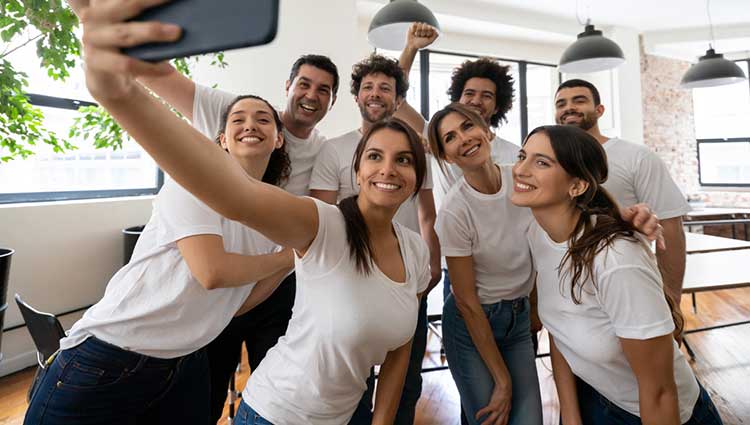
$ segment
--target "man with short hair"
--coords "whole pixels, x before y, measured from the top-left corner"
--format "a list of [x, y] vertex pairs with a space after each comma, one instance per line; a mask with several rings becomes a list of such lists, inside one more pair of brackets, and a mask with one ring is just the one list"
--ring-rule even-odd
[[646, 203], [659, 218], [662, 226], [666, 249], [657, 248], [656, 253], [659, 268], [663, 279], [665, 291], [679, 310], [685, 267], [686, 249], [682, 218], [690, 209], [685, 197], [671, 177], [665, 163], [646, 146], [633, 143], [617, 138], [609, 138], [601, 134], [597, 121], [605, 113], [605, 107], [601, 103], [599, 92], [594, 85], [587, 81], [579, 79], [564, 81], [557, 89], [554, 100], [556, 123], [562, 125], [575, 125], [586, 131], [601, 143], [607, 154], [609, 176], [603, 187], [608, 190], [623, 208], [639, 203]]
[[[408, 81], [396, 61], [374, 53], [353, 66], [351, 80], [351, 92], [360, 111], [361, 121], [358, 128], [328, 141], [319, 153], [314, 166], [310, 184], [310, 195], [331, 204], [335, 204], [358, 193], [352, 161], [356, 148], [363, 135], [367, 134], [374, 123], [391, 117], [402, 102], [408, 89]], [[421, 302], [417, 326], [412, 345], [412, 351], [401, 398], [394, 424], [413, 424], [415, 409], [422, 388], [421, 365], [426, 347], [427, 325], [426, 294], [440, 281], [440, 254], [437, 236], [434, 229], [435, 214], [430, 166], [423, 186], [416, 198], [412, 197], [403, 204], [393, 220], [421, 234], [430, 249], [431, 257], [432, 279]], [[371, 422], [372, 398], [375, 378], [371, 376], [368, 382], [368, 387], [350, 423], [357, 425]]]

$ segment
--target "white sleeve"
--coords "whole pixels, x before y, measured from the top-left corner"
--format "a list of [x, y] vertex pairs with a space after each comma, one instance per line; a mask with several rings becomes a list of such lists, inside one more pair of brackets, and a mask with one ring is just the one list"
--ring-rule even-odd
[[469, 256], [473, 254], [472, 248], [474, 244], [475, 237], [475, 233], [462, 213], [462, 217], [447, 208], [441, 208], [438, 213], [435, 228], [441, 247], [442, 256], [459, 257]]
[[199, 131], [211, 140], [214, 140], [221, 129], [221, 116], [225, 110], [237, 96], [233, 94], [198, 84], [196, 84], [193, 106], [193, 118], [192, 125]]
[[337, 206], [331, 205], [314, 198], [310, 198], [315, 202], [318, 214], [318, 232], [303, 257], [297, 259], [302, 268], [296, 267], [296, 269], [310, 277], [314, 277], [326, 274], [340, 262], [344, 256], [349, 256], [350, 252], [346, 235], [346, 227], [343, 215]]
[[434, 187], [433, 183], [432, 168], [432, 160], [430, 154], [426, 154], [426, 173], [421, 190], [430, 190]]
[[646, 203], [657, 215], [661, 219], [666, 219], [681, 216], [687, 213], [690, 209], [685, 197], [671, 177], [665, 164], [655, 153], [648, 150], [643, 153], [635, 167], [636, 173], [634, 178], [635, 194], [638, 201]]
[[599, 278], [597, 284], [597, 297], [604, 311], [609, 317], [616, 335], [621, 338], [638, 339], [647, 339], [672, 333], [674, 329], [674, 323], [661, 285], [661, 281], [657, 271], [643, 265], [624, 265], [614, 267], [606, 271]]
[[429, 249], [425, 241], [419, 237], [417, 239], [417, 243], [419, 247], [419, 255], [418, 253], [419, 266], [418, 270], [419, 276], [417, 284], [417, 294], [423, 293], [427, 288], [431, 279], [430, 260], [430, 256]]
[[155, 214], [158, 218], [157, 243], [161, 246], [167, 245], [189, 236], [204, 234], [213, 234], [223, 237], [221, 216], [176, 183], [170, 179], [163, 186], [154, 205], [156, 209]]
[[340, 191], [340, 169], [341, 169], [339, 156], [335, 148], [334, 143], [329, 142], [324, 143], [317, 156], [312, 170], [311, 179], [309, 185], [309, 189], [314, 190], [323, 190]]

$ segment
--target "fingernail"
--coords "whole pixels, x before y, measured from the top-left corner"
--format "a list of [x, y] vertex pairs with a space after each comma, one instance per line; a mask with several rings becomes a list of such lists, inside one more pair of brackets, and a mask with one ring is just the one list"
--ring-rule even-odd
[[173, 24], [164, 24], [163, 28], [162, 29], [165, 35], [174, 37], [180, 34], [181, 30], [182, 29], [178, 26]]

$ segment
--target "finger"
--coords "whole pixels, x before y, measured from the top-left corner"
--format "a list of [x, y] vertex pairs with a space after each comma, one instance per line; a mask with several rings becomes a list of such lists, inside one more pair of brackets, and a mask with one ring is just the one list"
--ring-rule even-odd
[[97, 72], [103, 72], [121, 75], [144, 76], [161, 76], [171, 72], [172, 68], [167, 62], [151, 63], [138, 60], [129, 56], [101, 49], [90, 48], [86, 50], [86, 66], [90, 71]]
[[667, 245], [661, 229], [660, 228], [659, 233], [659, 234], [656, 240], [657, 246], [657, 248], [663, 251], [667, 250]]
[[132, 18], [136, 16], [146, 9], [170, 2], [173, 0], [101, 0], [96, 2], [92, 1], [85, 15], [85, 19], [92, 21], [119, 22]]
[[97, 47], [106, 48], [117, 47], [115, 48], [130, 47], [150, 42], [168, 42], [178, 40], [181, 34], [181, 27], [171, 24], [166, 24], [155, 22], [132, 22], [88, 28], [84, 33], [82, 39], [83, 43]]
[[[481, 422], [481, 425], [493, 425], [496, 421], [498, 417], [498, 413], [491, 410], [485, 419], [485, 420]], [[479, 420], [481, 416], [477, 416], [476, 419]]]

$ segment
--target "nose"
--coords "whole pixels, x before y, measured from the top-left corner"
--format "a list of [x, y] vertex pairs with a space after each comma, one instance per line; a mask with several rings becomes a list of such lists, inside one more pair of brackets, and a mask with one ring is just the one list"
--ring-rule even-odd
[[380, 170], [380, 174], [383, 176], [392, 176], [396, 175], [396, 163], [395, 159], [388, 159], [384, 161], [383, 160]]
[[514, 164], [513, 169], [513, 173], [514, 175], [523, 176], [527, 176], [529, 175], [528, 171], [528, 167], [529, 157], [522, 159], [519, 158], [517, 162]]

